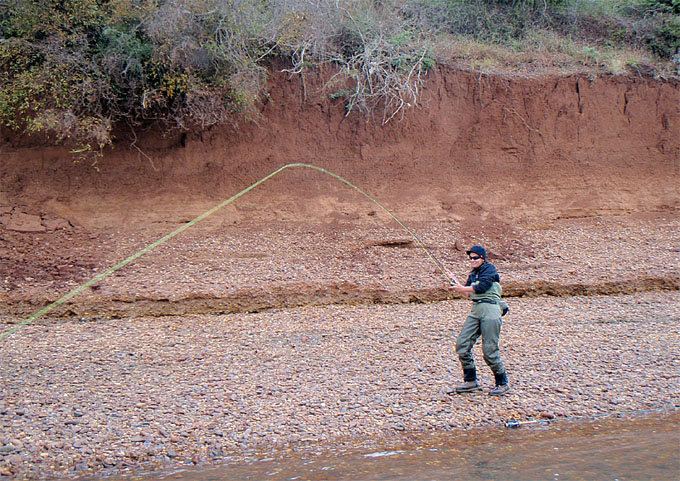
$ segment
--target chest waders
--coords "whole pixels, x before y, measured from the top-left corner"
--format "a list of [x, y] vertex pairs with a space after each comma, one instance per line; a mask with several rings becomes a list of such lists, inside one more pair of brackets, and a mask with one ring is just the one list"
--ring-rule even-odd
[[466, 383], [476, 382], [477, 378], [476, 367], [471, 350], [481, 335], [482, 339], [482, 348], [484, 360], [494, 374], [496, 385], [507, 385], [507, 380], [504, 365], [499, 353], [499, 341], [502, 325], [501, 288], [500, 283], [494, 282], [486, 292], [479, 294], [475, 293], [470, 296], [472, 300], [472, 309], [464, 323], [456, 342], [456, 350], [463, 369], [464, 379]]

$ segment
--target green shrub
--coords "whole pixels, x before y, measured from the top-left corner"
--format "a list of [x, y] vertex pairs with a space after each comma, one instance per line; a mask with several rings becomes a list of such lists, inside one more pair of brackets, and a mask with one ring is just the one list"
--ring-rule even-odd
[[[242, 8], [235, 13], [229, 6], [216, 0], [173, 1], [89, 0], [35, 2], [27, 0], [10, 0], [0, 12], [0, 79], [4, 87], [0, 93], [0, 122], [9, 127], [45, 135], [54, 141], [71, 143], [80, 152], [96, 152], [111, 142], [114, 124], [124, 122], [133, 127], [158, 121], [170, 128], [204, 127], [225, 122], [235, 113], [247, 110], [255, 102], [264, 82], [263, 69], [253, 59], [262, 52], [258, 40], [251, 44], [253, 17], [241, 18], [247, 9]], [[261, 13], [261, 6], [248, 1], [244, 5], [253, 7]]]
[[659, 57], [665, 59], [671, 59], [680, 52], [680, 17], [675, 16], [667, 19], [655, 27], [652, 33], [647, 38], [647, 42], [651, 51]]

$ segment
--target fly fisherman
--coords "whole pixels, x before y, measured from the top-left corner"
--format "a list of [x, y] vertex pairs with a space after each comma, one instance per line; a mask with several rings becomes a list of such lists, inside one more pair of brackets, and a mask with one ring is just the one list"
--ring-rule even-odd
[[483, 345], [483, 356], [484, 360], [494, 373], [496, 386], [489, 391], [489, 395], [496, 396], [503, 395], [510, 391], [504, 365], [499, 352], [499, 341], [502, 323], [501, 316], [508, 312], [507, 304], [501, 300], [502, 289], [500, 283], [500, 278], [495, 266], [486, 261], [486, 251], [484, 247], [476, 245], [466, 251], [472, 269], [464, 286], [451, 277], [450, 288], [473, 300], [472, 310], [467, 318], [457, 339], [456, 348], [463, 370], [463, 382], [455, 387], [455, 393], [464, 393], [482, 389], [477, 382], [476, 367], [471, 351], [481, 334]]

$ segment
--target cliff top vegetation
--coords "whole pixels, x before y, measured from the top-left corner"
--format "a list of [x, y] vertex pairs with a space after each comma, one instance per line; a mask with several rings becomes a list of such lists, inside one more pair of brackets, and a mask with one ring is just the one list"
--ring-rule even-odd
[[640, 75], [668, 78], [680, 76], [680, 0], [171, 0], [0, 0], [0, 124], [3, 128], [36, 135], [49, 143], [70, 145], [74, 153], [91, 157], [111, 143], [117, 127], [134, 130], [157, 123], [164, 129], [201, 129], [246, 118], [264, 96], [268, 70], [274, 61], [296, 76], [329, 63], [337, 73], [324, 86], [328, 96], [344, 99], [347, 112], [374, 112], [385, 123], [417, 104], [424, 75], [436, 65], [452, 65], [485, 73], [526, 76], [547, 74]]

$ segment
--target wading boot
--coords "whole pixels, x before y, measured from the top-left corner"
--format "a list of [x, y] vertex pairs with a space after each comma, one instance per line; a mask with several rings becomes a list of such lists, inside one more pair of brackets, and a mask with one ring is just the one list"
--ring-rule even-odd
[[510, 390], [506, 373], [499, 374], [495, 374], [496, 386], [488, 392], [490, 396], [500, 396], [505, 394], [509, 392]]
[[465, 381], [455, 386], [455, 392], [459, 394], [463, 393], [476, 391], [482, 389], [476, 381]]
[[464, 382], [459, 384], [455, 386], [455, 392], [459, 394], [463, 393], [476, 391], [481, 389], [476, 379], [476, 369], [464, 369]]

